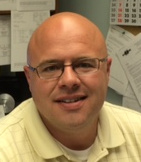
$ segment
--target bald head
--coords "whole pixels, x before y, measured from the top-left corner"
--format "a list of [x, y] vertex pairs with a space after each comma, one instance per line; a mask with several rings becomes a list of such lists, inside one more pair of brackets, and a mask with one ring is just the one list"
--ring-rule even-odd
[[28, 48], [28, 56], [29, 60], [33, 58], [32, 57], [33, 54], [35, 58], [35, 54], [39, 52], [41, 53], [41, 50], [43, 46], [46, 46], [46, 50], [53, 44], [62, 43], [60, 42], [64, 43], [64, 46], [73, 39], [75, 39], [74, 40], [79, 38], [80, 41], [85, 43], [87, 39], [88, 40], [90, 40], [86, 42], [90, 43], [90, 45], [95, 47], [96, 48], [103, 50], [104, 53], [107, 54], [105, 42], [103, 36], [100, 31], [95, 24], [94, 25], [91, 21], [84, 17], [78, 14], [74, 13], [66, 12], [61, 12], [63, 13], [59, 13], [52, 16], [43, 22], [36, 30], [33, 34], [30, 40]]

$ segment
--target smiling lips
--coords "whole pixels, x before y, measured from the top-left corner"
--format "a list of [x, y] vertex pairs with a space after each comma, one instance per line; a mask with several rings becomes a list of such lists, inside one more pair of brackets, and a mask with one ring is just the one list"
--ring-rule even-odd
[[71, 99], [62, 99], [57, 101], [57, 102], [68, 103], [72, 103], [77, 102], [81, 100], [83, 100], [87, 97], [85, 96], [81, 97], [79, 97]]

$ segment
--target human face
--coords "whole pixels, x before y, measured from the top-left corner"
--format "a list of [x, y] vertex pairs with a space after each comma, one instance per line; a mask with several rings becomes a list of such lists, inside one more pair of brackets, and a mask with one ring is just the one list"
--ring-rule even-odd
[[[48, 80], [43, 80], [38, 77], [36, 73], [31, 72], [26, 66], [25, 71], [32, 95], [38, 110], [45, 124], [50, 130], [56, 128], [57, 130], [68, 131], [80, 128], [91, 126], [97, 121], [99, 112], [102, 106], [106, 96], [110, 65], [111, 63], [110, 59], [105, 63], [100, 63], [100, 68], [97, 72], [88, 75], [80, 76], [76, 74], [73, 70], [71, 66], [65, 67], [64, 73], [58, 79]], [[101, 36], [100, 39], [97, 35], [97, 40], [94, 40], [92, 34], [87, 35], [87, 33], [80, 28], [73, 31], [68, 29], [64, 31], [59, 35], [52, 33], [46, 37], [42, 37], [42, 42], [37, 45], [34, 44], [34, 57], [31, 57], [31, 66], [36, 67], [41, 63], [48, 60], [57, 60], [62, 62], [66, 65], [72, 64], [74, 60], [75, 61], [79, 59], [84, 57], [89, 58], [102, 58], [106, 57], [106, 49], [101, 46]]]

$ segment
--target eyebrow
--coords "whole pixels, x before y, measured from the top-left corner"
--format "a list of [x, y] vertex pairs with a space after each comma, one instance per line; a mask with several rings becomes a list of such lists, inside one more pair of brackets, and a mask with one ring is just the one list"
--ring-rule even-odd
[[52, 59], [50, 60], [42, 61], [42, 62], [38, 64], [38, 66], [46, 64], [51, 64], [64, 62], [57, 59]]
[[[37, 67], [41, 65], [48, 64], [62, 63], [64, 62], [64, 61], [56, 59], [49, 59], [51, 60], [47, 60], [40, 62], [42, 63], [39, 63]], [[72, 62], [82, 61], [80, 60], [84, 61], [82, 60], [93, 59], [91, 57], [87, 57], [83, 56], [83, 57], [74, 58]]]

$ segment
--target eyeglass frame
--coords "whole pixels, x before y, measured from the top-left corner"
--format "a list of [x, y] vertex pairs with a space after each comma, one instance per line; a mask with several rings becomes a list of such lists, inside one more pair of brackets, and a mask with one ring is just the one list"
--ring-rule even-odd
[[[28, 68], [33, 72], [37, 71], [36, 72], [37, 76], [41, 79], [43, 80], [47, 80], [56, 79], [60, 77], [61, 77], [64, 72], [65, 67], [72, 66], [72, 68], [76, 74], [80, 75], [84, 75], [82, 74], [80, 74], [76, 71], [74, 66], [72, 65], [74, 64], [76, 64], [74, 63], [78, 61], [74, 61], [74, 62], [68, 65], [62, 64], [63, 65], [61, 69], [62, 72], [61, 73], [59, 76], [51, 78], [45, 78], [40, 76], [38, 70], [38, 66], [39, 68], [41, 64], [35, 67], [33, 67], [29, 64], [27, 64]], [[102, 62], [102, 63], [107, 61], [108, 60], [108, 56], [105, 57], [101, 59], [97, 58], [88, 58], [83, 60], [94, 60], [94, 59], [98, 60], [98, 65], [97, 70], [92, 73], [94, 73], [98, 71], [100, 67], [100, 62]]]

